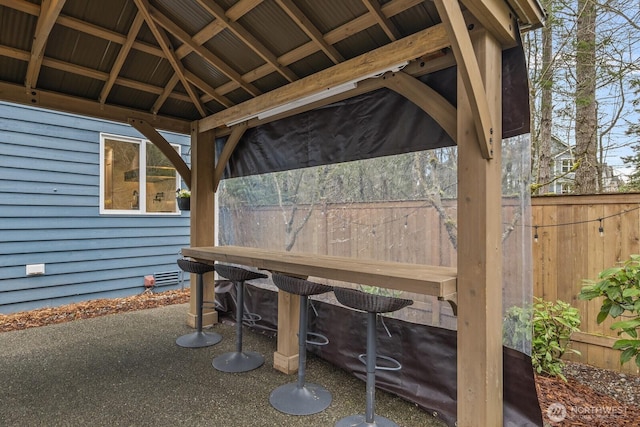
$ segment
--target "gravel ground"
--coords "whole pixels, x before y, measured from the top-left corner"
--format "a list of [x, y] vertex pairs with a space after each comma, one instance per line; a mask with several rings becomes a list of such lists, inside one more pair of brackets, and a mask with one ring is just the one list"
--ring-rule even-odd
[[588, 365], [572, 362], [567, 362], [564, 372], [568, 379], [574, 380], [615, 399], [620, 402], [629, 405], [640, 406], [640, 376], [632, 375], [609, 370], [596, 368]]
[[[536, 381], [541, 410], [547, 426], [640, 426], [640, 376], [625, 374], [567, 361], [564, 372], [568, 380], [566, 383], [560, 379], [537, 376]], [[141, 295], [113, 300], [98, 300], [58, 307], [0, 316], [0, 332], [14, 331], [75, 320], [102, 316], [109, 314], [184, 303], [188, 301], [190, 293], [186, 290], [157, 293], [146, 293]], [[569, 412], [567, 418], [559, 422], [555, 422], [549, 418], [549, 408], [559, 403], [563, 404]], [[617, 411], [614, 415], [608, 414], [600, 414], [596, 417], [589, 413], [579, 413], [579, 409], [585, 412], [609, 409], [613, 408]]]

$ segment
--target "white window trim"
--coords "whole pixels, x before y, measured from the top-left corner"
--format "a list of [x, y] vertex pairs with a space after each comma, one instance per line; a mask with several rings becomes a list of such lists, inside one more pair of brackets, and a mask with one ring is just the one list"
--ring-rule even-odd
[[[182, 213], [176, 205], [176, 212], [146, 212], [146, 185], [141, 185], [139, 192], [139, 204], [137, 210], [126, 210], [104, 209], [105, 167], [105, 158], [104, 154], [105, 140], [108, 139], [138, 144], [139, 148], [139, 174], [140, 183], [146, 183], [146, 144], [152, 142], [146, 139], [130, 137], [120, 135], [105, 133], [100, 133], [99, 156], [100, 181], [99, 184], [99, 215], [134, 215], [157, 216], [177, 216]], [[175, 188], [180, 188], [181, 180], [180, 175], [176, 172], [176, 181]], [[170, 144], [176, 148], [179, 155], [181, 155], [182, 147], [180, 144]]]

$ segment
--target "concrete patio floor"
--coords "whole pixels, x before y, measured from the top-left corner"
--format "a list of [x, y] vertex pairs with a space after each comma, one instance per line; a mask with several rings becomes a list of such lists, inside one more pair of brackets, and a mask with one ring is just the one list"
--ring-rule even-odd
[[[342, 417], [365, 412], [365, 384], [344, 371], [313, 356], [308, 359], [307, 380], [324, 385], [332, 392], [333, 402], [324, 412], [302, 417], [283, 414], [269, 405], [269, 393], [277, 386], [297, 380], [295, 375], [288, 376], [273, 369], [273, 353], [276, 348], [276, 339], [245, 330], [244, 349], [261, 352], [266, 358], [265, 365], [257, 370], [240, 374], [221, 373], [211, 366], [211, 360], [217, 355], [234, 349], [234, 325], [218, 324], [214, 329], [225, 337], [219, 345], [200, 349], [184, 349], [175, 344], [175, 337], [193, 331], [184, 323], [188, 305], [183, 304], [113, 315], [0, 334], [0, 426], [188, 426], [265, 427], [307, 426], [329, 427]], [[402, 427], [425, 427], [446, 425], [415, 405], [377, 389], [376, 396], [376, 413], [391, 419]]]

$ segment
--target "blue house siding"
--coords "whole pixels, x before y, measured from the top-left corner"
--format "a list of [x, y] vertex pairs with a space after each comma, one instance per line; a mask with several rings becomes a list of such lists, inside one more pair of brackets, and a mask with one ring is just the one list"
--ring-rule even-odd
[[[93, 299], [127, 296], [141, 293], [144, 289], [143, 278], [156, 272], [179, 269], [176, 264], [180, 248], [189, 245], [189, 213], [174, 214], [99, 215], [100, 187], [100, 133], [142, 138], [136, 130], [127, 125], [4, 103], [0, 103], [0, 313], [8, 313]], [[169, 133], [162, 133], [169, 142], [182, 145], [183, 156], [188, 163], [189, 136]], [[45, 264], [45, 274], [41, 276], [26, 276], [27, 264]]]

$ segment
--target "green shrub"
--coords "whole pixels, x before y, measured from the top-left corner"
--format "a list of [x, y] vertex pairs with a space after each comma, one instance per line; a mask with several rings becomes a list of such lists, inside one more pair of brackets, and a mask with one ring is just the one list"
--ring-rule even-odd
[[602, 323], [609, 315], [613, 318], [624, 317], [629, 320], [615, 322], [611, 326], [612, 331], [616, 329], [619, 337], [624, 334], [631, 338], [621, 339], [615, 342], [613, 348], [622, 351], [620, 355], [620, 363], [623, 364], [635, 358], [636, 365], [640, 368], [640, 339], [638, 339], [638, 331], [640, 327], [640, 255], [631, 255], [630, 259], [626, 261], [619, 267], [615, 267], [604, 270], [599, 275], [599, 281], [585, 280], [585, 284], [578, 297], [584, 300], [592, 300], [599, 297], [604, 297], [600, 311], [597, 317], [597, 324]]
[[530, 340], [532, 347], [531, 352], [532, 364], [537, 373], [559, 377], [566, 381], [566, 377], [562, 373], [564, 362], [561, 358], [567, 352], [581, 354], [576, 350], [569, 348], [571, 332], [579, 331], [580, 319], [578, 310], [567, 303], [562, 301], [550, 302], [535, 297], [533, 307], [522, 308], [513, 306], [506, 314], [504, 324], [504, 344], [515, 348], [523, 342]]

